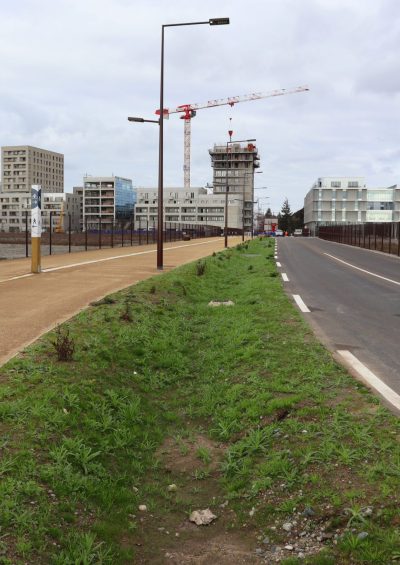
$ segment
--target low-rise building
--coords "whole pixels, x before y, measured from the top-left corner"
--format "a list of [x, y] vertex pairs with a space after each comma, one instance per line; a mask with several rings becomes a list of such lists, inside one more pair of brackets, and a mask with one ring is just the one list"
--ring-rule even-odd
[[319, 225], [326, 225], [332, 223], [342, 223], [351, 224], [371, 222], [400, 222], [400, 188], [396, 185], [385, 188], [367, 188], [364, 177], [320, 177], [314, 183], [304, 199], [304, 224], [313, 234]]
[[[18, 192], [8, 192], [0, 194], [0, 231], [5, 232], [21, 232], [26, 230], [26, 220], [28, 217], [28, 230], [30, 230], [31, 206], [31, 192], [22, 193]], [[47, 232], [50, 228], [50, 214], [51, 212], [53, 229], [57, 226], [64, 226], [64, 222], [63, 215], [66, 196], [64, 193], [42, 193], [42, 229]]]
[[[165, 188], [163, 201], [164, 207], [164, 221], [185, 224], [208, 225], [224, 227], [225, 223], [225, 194], [209, 194], [204, 187], [192, 187], [188, 189], [180, 188]], [[158, 199], [158, 188], [137, 188], [137, 203], [135, 207], [135, 226], [146, 226], [148, 221], [149, 227], [157, 227]], [[240, 194], [228, 194], [228, 228], [242, 229], [243, 222], [242, 213], [242, 199]]]

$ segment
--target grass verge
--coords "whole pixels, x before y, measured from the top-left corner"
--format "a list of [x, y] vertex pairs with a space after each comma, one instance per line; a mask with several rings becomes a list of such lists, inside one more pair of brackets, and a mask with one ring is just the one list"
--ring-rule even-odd
[[[46, 336], [0, 370], [0, 564], [49, 563], [56, 565], [146, 563], [193, 563], [196, 555], [207, 556], [210, 563], [303, 563], [319, 565], [355, 563], [387, 564], [400, 559], [398, 491], [400, 480], [399, 422], [361, 385], [352, 379], [316, 341], [284, 293], [274, 265], [272, 241], [257, 240], [140, 284], [98, 302], [63, 326], [73, 360], [61, 363], [54, 349], [58, 332]], [[187, 520], [192, 510], [210, 507], [218, 519], [208, 527], [196, 527]], [[234, 302], [230, 305], [209, 306], [210, 302]]]

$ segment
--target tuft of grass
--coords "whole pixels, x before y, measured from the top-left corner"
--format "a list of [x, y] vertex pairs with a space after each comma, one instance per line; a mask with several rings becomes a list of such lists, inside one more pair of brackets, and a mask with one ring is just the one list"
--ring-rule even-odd
[[66, 326], [62, 328], [58, 325], [55, 331], [55, 339], [51, 342], [57, 354], [58, 361], [67, 362], [72, 361], [75, 348], [75, 344], [74, 340], [70, 335], [69, 330]]
[[205, 274], [206, 268], [206, 264], [204, 261], [200, 261], [196, 263], [196, 272], [197, 276], [202, 276]]

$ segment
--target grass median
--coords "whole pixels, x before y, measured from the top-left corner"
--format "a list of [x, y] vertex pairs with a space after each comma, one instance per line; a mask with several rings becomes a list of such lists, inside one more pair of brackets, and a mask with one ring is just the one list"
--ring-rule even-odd
[[[0, 369], [0, 565], [29, 563], [62, 565], [172, 563], [261, 563], [332, 565], [352, 563], [386, 564], [400, 560], [400, 518], [398, 492], [400, 481], [399, 421], [364, 387], [347, 374], [321, 346], [284, 293], [274, 264], [272, 240], [255, 240], [131, 287], [96, 303]], [[188, 520], [192, 511], [209, 508], [217, 518], [208, 526], [196, 526]]]

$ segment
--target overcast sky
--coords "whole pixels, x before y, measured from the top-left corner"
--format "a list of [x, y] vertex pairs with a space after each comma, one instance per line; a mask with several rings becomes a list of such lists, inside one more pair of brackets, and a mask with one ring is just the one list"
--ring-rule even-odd
[[[192, 122], [191, 186], [202, 186], [213, 180], [208, 149], [216, 142], [227, 142], [231, 122], [235, 139], [257, 138], [263, 174], [256, 175], [256, 186], [270, 188], [257, 191], [264, 209], [269, 205], [277, 212], [287, 196], [293, 211], [303, 206], [303, 197], [317, 176], [365, 176], [369, 186], [387, 186], [400, 181], [399, 112], [400, 71], [399, 66], [400, 30], [400, 0], [224, 0], [214, 1], [167, 0], [0, 0], [0, 145], [29, 144], [65, 154], [65, 189], [82, 184], [82, 175], [121, 175], [132, 179], [135, 186], [157, 186], [158, 125], [128, 123], [128, 114], [152, 119], [159, 104], [161, 24], [207, 20], [213, 17], [230, 17], [230, 26], [168, 28], [165, 33], [165, 107], [207, 100], [308, 84], [309, 92], [201, 110]], [[165, 124], [165, 186], [183, 186], [183, 121], [174, 114]]]

